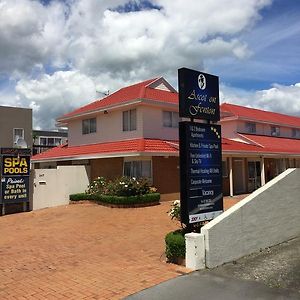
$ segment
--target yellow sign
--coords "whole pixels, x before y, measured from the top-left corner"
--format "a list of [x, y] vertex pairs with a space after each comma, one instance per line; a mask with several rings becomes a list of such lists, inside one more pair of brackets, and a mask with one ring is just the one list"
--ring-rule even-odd
[[5, 175], [28, 175], [29, 173], [30, 166], [29, 165], [29, 157], [21, 157], [23, 156], [18, 157], [4, 156], [3, 159], [3, 170], [2, 174]]

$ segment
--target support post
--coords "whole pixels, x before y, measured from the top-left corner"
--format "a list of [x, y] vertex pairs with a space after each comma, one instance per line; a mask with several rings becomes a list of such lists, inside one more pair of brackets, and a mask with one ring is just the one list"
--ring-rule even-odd
[[229, 174], [230, 190], [230, 196], [233, 197], [233, 192], [234, 194], [233, 189], [233, 170], [232, 157], [229, 157]]
[[265, 185], [266, 182], [265, 177], [265, 170], [264, 157], [261, 157], [260, 161], [261, 165], [261, 186]]

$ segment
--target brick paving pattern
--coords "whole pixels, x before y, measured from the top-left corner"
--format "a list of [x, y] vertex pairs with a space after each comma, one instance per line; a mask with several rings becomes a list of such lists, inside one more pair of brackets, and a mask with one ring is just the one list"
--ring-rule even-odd
[[91, 204], [78, 204], [41, 210], [34, 212], [9, 215], [0, 218], [0, 299], [119, 299], [140, 290], [177, 276], [186, 271], [184, 267], [164, 263], [164, 237], [166, 233], [178, 227], [176, 223], [172, 222], [167, 213], [171, 203], [164, 203], [158, 206], [132, 209], [113, 209], [90, 203]]
[[170, 220], [166, 212], [170, 209], [170, 202], [165, 202], [158, 206], [144, 208], [126, 209], [109, 208], [90, 203], [69, 205], [32, 212], [4, 216], [0, 218], [0, 299], [120, 299], [128, 295], [188, 272], [184, 267], [165, 263], [164, 258], [164, 237], [167, 232], [178, 228], [178, 224]]

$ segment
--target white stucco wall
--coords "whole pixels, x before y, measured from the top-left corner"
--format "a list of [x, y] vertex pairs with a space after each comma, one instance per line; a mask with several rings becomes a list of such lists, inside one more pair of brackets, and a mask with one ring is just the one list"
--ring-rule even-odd
[[236, 259], [259, 250], [291, 239], [300, 235], [300, 169], [288, 169], [261, 188], [256, 191], [203, 227], [201, 231], [205, 238], [206, 267], [211, 268]]
[[142, 106], [144, 107], [141, 107], [143, 118], [143, 132], [144, 138], [164, 139], [169, 140], [178, 140], [178, 134], [179, 130], [178, 128], [174, 128], [164, 127], [163, 124], [163, 111], [177, 111], [170, 109], [166, 108], [164, 109], [160, 107]]
[[89, 175], [90, 171], [88, 166], [60, 166], [55, 169], [35, 169], [34, 172], [33, 205], [32, 206], [33, 210], [61, 205], [65, 205], [69, 203], [69, 195], [71, 194], [83, 192], [85, 191], [89, 183]]
[[[92, 116], [74, 120], [69, 123], [68, 127], [69, 131], [68, 136], [68, 140], [69, 146], [73, 146], [106, 142], [115, 141], [138, 138], [142, 138], [143, 126], [143, 119], [141, 107], [129, 107], [122, 110], [108, 110], [108, 113], [101, 112], [96, 115], [97, 130], [96, 133], [86, 134], [82, 134], [82, 120], [85, 119], [92, 118]], [[123, 119], [122, 115], [123, 111], [137, 108], [137, 130], [123, 132]]]

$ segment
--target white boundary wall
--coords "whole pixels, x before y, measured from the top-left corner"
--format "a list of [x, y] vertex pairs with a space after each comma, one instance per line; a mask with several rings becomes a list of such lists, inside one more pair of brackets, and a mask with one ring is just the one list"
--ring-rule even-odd
[[58, 166], [57, 169], [34, 169], [33, 200], [32, 206], [33, 210], [35, 210], [48, 207], [52, 207], [61, 205], [65, 205], [69, 203], [69, 194], [84, 192], [89, 184], [89, 179], [90, 171], [88, 166]]
[[[227, 262], [235, 260], [241, 257], [271, 246], [278, 244], [298, 236], [300, 236], [300, 169], [288, 169], [268, 183], [210, 222], [203, 227], [198, 239], [203, 241], [201, 246], [205, 249], [200, 253], [205, 253], [205, 267], [212, 268]], [[199, 265], [191, 258], [187, 258], [187, 267], [191, 267]], [[188, 253], [188, 248], [194, 246], [187, 243], [187, 255]], [[195, 260], [204, 259], [200, 258], [195, 256]]]

